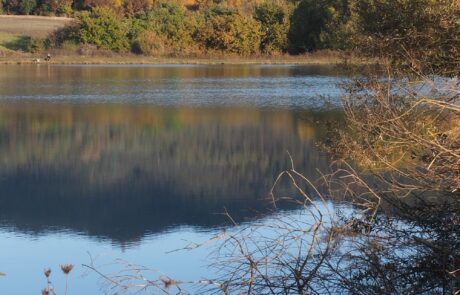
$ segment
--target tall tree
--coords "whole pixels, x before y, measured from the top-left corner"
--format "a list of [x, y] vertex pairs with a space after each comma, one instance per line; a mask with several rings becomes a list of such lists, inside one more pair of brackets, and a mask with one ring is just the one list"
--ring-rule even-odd
[[348, 22], [350, 14], [348, 0], [301, 0], [291, 16], [291, 23], [288, 36], [290, 44], [289, 49], [291, 53], [301, 53], [325, 48], [338, 47], [339, 43], [336, 39], [339, 37], [343, 26]]

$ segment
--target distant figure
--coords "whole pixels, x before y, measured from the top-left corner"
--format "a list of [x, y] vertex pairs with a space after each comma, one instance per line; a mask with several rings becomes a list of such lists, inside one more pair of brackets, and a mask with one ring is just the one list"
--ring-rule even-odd
[[50, 61], [51, 59], [51, 55], [49, 52], [45, 58], [45, 61]]
[[34, 61], [32, 62], [36, 63], [40, 63], [40, 59], [38, 58], [36, 58], [32, 60]]

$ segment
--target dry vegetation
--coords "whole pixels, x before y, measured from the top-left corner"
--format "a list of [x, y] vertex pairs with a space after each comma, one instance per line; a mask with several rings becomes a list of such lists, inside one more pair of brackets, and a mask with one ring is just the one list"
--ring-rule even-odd
[[27, 36], [45, 38], [56, 30], [65, 26], [72, 22], [75, 19], [63, 17], [26, 16], [0, 15], [0, 32], [7, 33], [14, 35], [23, 35]]

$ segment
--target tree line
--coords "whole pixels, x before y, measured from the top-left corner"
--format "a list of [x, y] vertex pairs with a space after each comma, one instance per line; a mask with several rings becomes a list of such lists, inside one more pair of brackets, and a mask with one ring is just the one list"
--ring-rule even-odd
[[351, 15], [348, 0], [299, 0], [231, 1], [207, 0], [197, 1], [111, 0], [1, 0], [0, 11], [7, 14], [23, 14], [73, 16], [78, 20], [74, 25], [67, 27], [49, 38], [46, 43], [38, 47], [49, 46], [61, 48], [70, 48], [83, 44], [91, 44], [104, 49], [153, 55], [172, 54], [189, 55], [214, 52], [239, 55], [299, 53], [321, 49], [341, 49], [346, 47], [342, 40], [345, 35], [344, 31]]
[[[275, 54], [300, 54], [324, 49], [341, 50], [360, 48], [375, 43], [368, 39], [369, 34], [375, 36], [397, 36], [413, 31], [425, 32], [430, 30], [433, 20], [426, 19], [427, 12], [438, 9], [441, 1], [419, 0], [412, 1], [394, 0], [253, 0], [245, 1], [231, 0], [0, 0], [0, 13], [71, 16], [77, 19], [75, 23], [57, 32], [46, 40], [34, 40], [31, 51], [37, 51], [45, 47], [62, 48], [75, 48], [84, 44], [90, 44], [102, 49], [151, 55], [172, 55], [191, 56], [206, 53], [219, 53], [240, 55]], [[406, 9], [408, 13], [403, 13], [398, 9]], [[446, 1], [454, 5], [456, 1]]]

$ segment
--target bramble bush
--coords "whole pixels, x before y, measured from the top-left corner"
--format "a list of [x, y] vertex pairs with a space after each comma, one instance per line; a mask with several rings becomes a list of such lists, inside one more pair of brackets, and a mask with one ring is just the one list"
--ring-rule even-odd
[[460, 39], [460, 2], [449, 0], [414, 0], [410, 1], [398, 0], [391, 1], [383, 0], [376, 0], [372, 1], [358, 1], [353, 6], [353, 28], [354, 32], [352, 40], [354, 47], [362, 56], [384, 58], [391, 60], [394, 65], [410, 71], [418, 71], [451, 76], [459, 75], [460, 61], [459, 57]]

